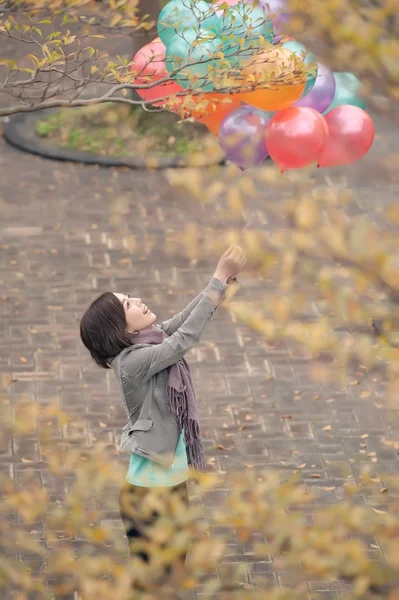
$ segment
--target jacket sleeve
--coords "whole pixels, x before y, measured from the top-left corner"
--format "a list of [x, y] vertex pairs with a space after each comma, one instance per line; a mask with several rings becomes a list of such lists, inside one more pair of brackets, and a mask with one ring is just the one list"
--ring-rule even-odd
[[214, 278], [212, 278], [207, 287], [197, 296], [180, 312], [176, 314], [168, 320], [164, 321], [160, 324], [160, 328], [169, 336], [173, 335], [183, 324], [190, 315], [192, 311], [198, 304], [202, 298], [212, 286], [213, 284]]
[[184, 322], [171, 336], [166, 338], [161, 344], [139, 348], [133, 348], [124, 358], [121, 366], [124, 377], [136, 379], [136, 383], [144, 383], [161, 370], [168, 368], [179, 360], [192, 348], [197, 344], [206, 326], [214, 314], [218, 305], [222, 301], [224, 292], [227, 285], [219, 280], [213, 278], [208, 286], [200, 296], [198, 302]]

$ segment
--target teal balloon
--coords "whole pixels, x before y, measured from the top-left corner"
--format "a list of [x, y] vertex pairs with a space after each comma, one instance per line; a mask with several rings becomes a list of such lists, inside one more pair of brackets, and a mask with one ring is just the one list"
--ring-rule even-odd
[[180, 84], [183, 88], [199, 90], [206, 92], [214, 90], [214, 84], [209, 79], [225, 66], [223, 61], [219, 58], [212, 57], [221, 51], [221, 41], [218, 37], [214, 36], [210, 39], [210, 33], [201, 31], [199, 34], [192, 31], [187, 31], [183, 38], [179, 33], [175, 36], [166, 48], [166, 65], [168, 72], [172, 72], [180, 67], [181, 69], [177, 74], [173, 76], [174, 80]]
[[272, 22], [260, 7], [255, 7], [251, 4], [245, 4], [241, 2], [232, 6], [227, 10], [222, 18], [222, 25], [221, 34], [226, 40], [223, 50], [225, 56], [231, 56], [235, 58], [236, 67], [244, 62], [260, 48], [265, 42], [272, 43], [274, 36], [274, 31]]
[[302, 94], [301, 98], [307, 95], [313, 88], [315, 84], [318, 71], [317, 62], [316, 58], [311, 52], [307, 51], [306, 47], [299, 42], [295, 41], [289, 41], [283, 44], [282, 48], [290, 51], [297, 55], [298, 57], [302, 58], [305, 65], [308, 65], [315, 62], [315, 67], [311, 69], [311, 72], [308, 72], [307, 75], [305, 88]]
[[216, 15], [215, 9], [203, 0], [170, 0], [161, 11], [158, 18], [157, 27], [158, 35], [166, 47], [169, 45], [176, 34], [183, 34], [190, 31], [198, 31], [200, 27], [208, 30], [216, 35], [221, 31], [222, 23], [221, 17]]
[[340, 72], [334, 72], [334, 77], [336, 84], [335, 94], [332, 103], [322, 115], [326, 114], [334, 108], [345, 105], [353, 105], [362, 109], [366, 109], [366, 104], [361, 94], [362, 85], [359, 79], [354, 74], [346, 72], [338, 73]]

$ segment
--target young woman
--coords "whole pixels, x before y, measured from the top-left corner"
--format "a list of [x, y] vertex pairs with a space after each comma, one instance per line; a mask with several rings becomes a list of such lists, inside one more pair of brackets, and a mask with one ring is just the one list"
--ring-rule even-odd
[[[213, 316], [217, 307], [223, 300], [227, 285], [233, 283], [246, 262], [245, 254], [239, 246], [232, 246], [221, 256], [210, 284], [185, 309], [168, 320], [156, 325], [156, 315], [138, 298], [122, 293], [104, 293], [92, 303], [81, 319], [80, 328], [81, 339], [96, 363], [103, 368], [112, 368], [118, 381], [128, 420], [122, 434], [120, 449], [130, 451], [130, 461], [125, 485], [120, 496], [120, 509], [132, 553], [148, 562], [149, 556], [145, 549], [147, 527], [154, 524], [160, 515], [155, 511], [145, 511], [146, 499], [152, 488], [167, 488], [172, 512], [173, 496], [177, 495], [188, 504], [187, 481], [190, 467], [197, 470], [205, 470], [205, 464], [198, 417], [198, 406], [189, 366], [184, 358], [185, 354], [199, 342], [201, 335]], [[144, 545], [141, 551], [134, 551], [138, 541]]]

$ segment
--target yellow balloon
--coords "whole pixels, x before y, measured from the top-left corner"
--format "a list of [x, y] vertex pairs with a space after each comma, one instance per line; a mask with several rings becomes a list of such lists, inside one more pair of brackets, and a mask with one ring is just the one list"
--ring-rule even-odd
[[306, 70], [303, 61], [293, 53], [280, 47], [276, 47], [251, 57], [241, 71], [241, 85], [247, 87], [255, 87], [254, 91], [242, 92], [242, 100], [255, 107], [267, 111], [278, 111], [290, 106], [300, 99], [306, 84]]

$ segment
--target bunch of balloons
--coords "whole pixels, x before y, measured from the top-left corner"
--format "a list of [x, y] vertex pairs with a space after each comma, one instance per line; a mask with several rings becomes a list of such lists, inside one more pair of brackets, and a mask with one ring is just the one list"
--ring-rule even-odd
[[131, 68], [139, 95], [146, 101], [203, 122], [218, 138], [227, 158], [242, 169], [258, 164], [269, 156], [282, 170], [299, 169], [313, 163], [325, 167], [351, 164], [363, 157], [371, 147], [374, 137], [373, 122], [365, 110], [360, 81], [351, 73], [335, 73], [321, 63], [300, 43], [291, 38], [283, 37], [284, 29], [290, 17], [283, 0], [260, 0], [254, 5], [252, 1], [220, 0], [210, 4], [202, 0], [169, 0], [159, 15], [157, 39], [142, 48], [134, 57]]

